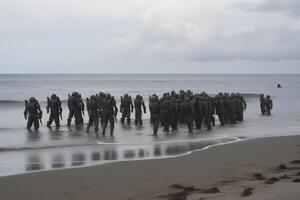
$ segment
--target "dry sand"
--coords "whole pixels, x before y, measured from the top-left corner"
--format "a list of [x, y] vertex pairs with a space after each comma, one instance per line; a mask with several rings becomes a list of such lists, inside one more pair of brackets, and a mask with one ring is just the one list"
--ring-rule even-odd
[[[300, 169], [300, 165], [289, 163], [293, 160], [300, 160], [300, 136], [290, 136], [292, 137], [268, 138], [251, 140], [215, 147], [186, 156], [168, 159], [124, 162], [113, 163], [99, 166], [27, 174], [0, 178], [0, 200], [58, 200], [62, 199], [81, 200], [115, 200], [162, 199], [186, 199], [190, 200], [211, 199], [241, 199], [277, 200], [281, 199], [296, 200], [300, 199], [300, 183], [292, 183]], [[260, 173], [267, 178], [278, 177], [287, 173], [292, 179], [281, 180], [273, 184], [266, 184], [253, 178], [253, 173]], [[174, 195], [185, 190], [169, 187], [174, 184], [179, 184], [183, 186], [191, 186], [202, 189], [185, 193], [183, 197]], [[253, 188], [253, 194], [248, 197], [240, 197], [242, 191], [249, 187]], [[203, 189], [209, 189], [216, 186], [221, 193], [211, 194], [204, 194]], [[280, 170], [276, 169], [280, 164], [284, 164], [290, 169]], [[157, 196], [165, 196], [160, 198]]]

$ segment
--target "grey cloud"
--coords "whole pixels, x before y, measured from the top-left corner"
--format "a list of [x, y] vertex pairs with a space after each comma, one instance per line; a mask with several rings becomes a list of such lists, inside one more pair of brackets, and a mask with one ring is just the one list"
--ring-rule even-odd
[[239, 2], [238, 5], [245, 10], [252, 11], [260, 11], [279, 12], [283, 12], [288, 14], [292, 16], [300, 16], [300, 1], [298, 0], [264, 0], [264, 1], [260, 3], [254, 2]]

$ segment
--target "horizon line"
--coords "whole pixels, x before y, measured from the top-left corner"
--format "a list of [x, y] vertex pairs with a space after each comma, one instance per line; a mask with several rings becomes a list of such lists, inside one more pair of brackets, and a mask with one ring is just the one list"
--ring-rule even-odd
[[300, 75], [300, 73], [0, 73], [0, 75]]

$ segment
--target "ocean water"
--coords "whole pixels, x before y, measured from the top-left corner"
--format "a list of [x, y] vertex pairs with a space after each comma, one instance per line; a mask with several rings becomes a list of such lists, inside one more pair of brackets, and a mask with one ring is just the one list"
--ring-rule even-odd
[[[0, 176], [12, 175], [47, 170], [52, 170], [101, 164], [118, 161], [149, 159], [158, 159], [185, 155], [193, 151], [201, 150], [211, 146], [235, 142], [245, 138], [282, 136], [300, 134], [300, 108], [299, 103], [300, 75], [0, 75]], [[248, 105], [244, 115], [245, 121], [239, 124], [220, 127], [217, 119], [217, 126], [211, 131], [202, 130], [189, 134], [185, 125], [180, 125], [176, 133], [164, 134], [160, 128], [158, 137], [152, 137], [152, 130], [149, 120], [149, 113], [143, 115], [144, 122], [142, 126], [128, 125], [119, 124], [120, 113], [113, 138], [109, 136], [97, 138], [91, 129], [90, 134], [84, 133], [85, 129], [67, 128], [66, 123], [68, 112], [66, 103], [68, 94], [77, 91], [81, 93], [83, 98], [99, 92], [110, 92], [116, 99], [119, 108], [120, 96], [126, 93], [130, 94], [133, 98], [138, 94], [143, 95], [148, 108], [148, 96], [154, 93], [160, 95], [173, 89], [177, 91], [181, 89], [191, 89], [194, 93], [205, 91], [210, 94], [215, 94], [219, 92], [239, 92], [243, 94]], [[46, 124], [48, 117], [46, 113], [46, 97], [50, 95], [55, 92], [63, 101], [63, 116], [62, 127], [58, 130], [41, 127], [38, 133], [26, 130], [26, 122], [23, 117], [24, 105], [24, 100], [34, 96], [38, 99], [41, 104], [44, 115], [42, 124]], [[261, 116], [259, 110], [259, 97], [260, 93], [271, 94], [274, 104], [273, 115], [269, 117]], [[277, 83], [283, 85], [281, 89], [277, 89]]]

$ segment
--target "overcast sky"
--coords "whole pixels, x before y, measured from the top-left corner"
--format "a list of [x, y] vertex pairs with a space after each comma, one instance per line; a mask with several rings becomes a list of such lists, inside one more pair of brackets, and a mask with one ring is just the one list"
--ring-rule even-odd
[[0, 73], [300, 73], [300, 0], [151, 0], [4, 0], [0, 0]]

